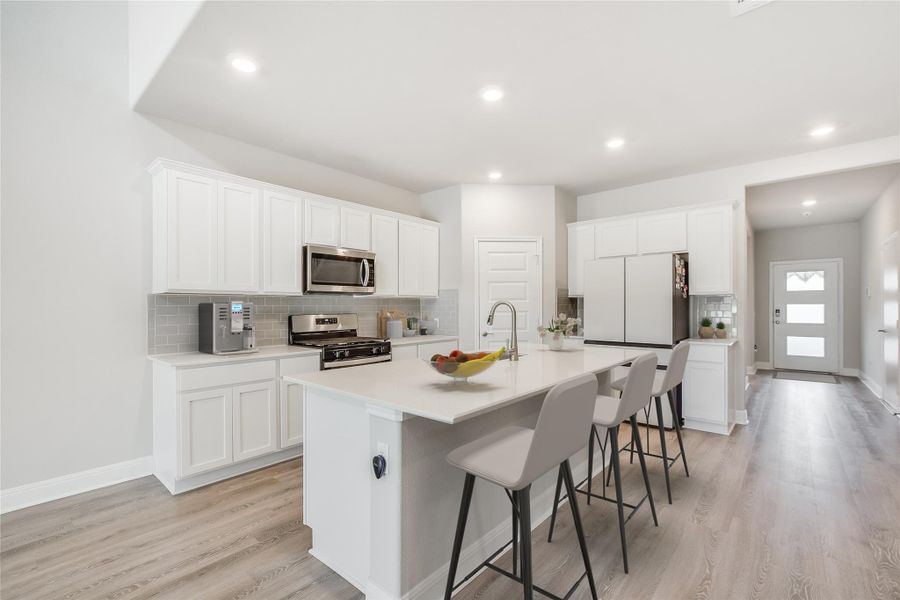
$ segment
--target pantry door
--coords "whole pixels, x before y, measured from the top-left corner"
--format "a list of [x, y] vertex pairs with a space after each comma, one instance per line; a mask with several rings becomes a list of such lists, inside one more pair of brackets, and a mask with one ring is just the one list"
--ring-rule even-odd
[[477, 320], [480, 350], [497, 349], [506, 344], [512, 330], [510, 309], [505, 306], [498, 307], [492, 328], [485, 325], [491, 307], [497, 300], [507, 300], [515, 306], [517, 314], [517, 335], [519, 344], [538, 341], [537, 329], [540, 323], [542, 308], [541, 292], [542, 270], [541, 239], [528, 239], [490, 240], [480, 239], [477, 242], [478, 303]]
[[839, 373], [841, 363], [841, 316], [840, 311], [841, 261], [837, 259], [811, 261], [790, 261], [770, 263], [770, 285], [773, 303], [771, 309], [773, 360], [773, 367], [779, 369]]

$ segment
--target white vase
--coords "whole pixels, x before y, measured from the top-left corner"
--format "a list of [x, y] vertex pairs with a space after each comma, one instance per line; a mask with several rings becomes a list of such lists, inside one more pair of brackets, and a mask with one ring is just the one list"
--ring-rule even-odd
[[551, 335], [548, 339], [548, 345], [551, 351], [558, 351], [562, 350], [564, 342], [564, 336], [560, 335]]

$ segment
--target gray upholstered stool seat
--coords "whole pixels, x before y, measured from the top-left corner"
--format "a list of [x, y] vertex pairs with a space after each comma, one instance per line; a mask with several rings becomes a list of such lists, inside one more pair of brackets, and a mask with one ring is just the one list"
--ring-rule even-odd
[[[666, 393], [668, 390], [664, 389], [663, 387], [665, 380], [665, 371], [657, 371], [654, 376], [653, 384], [651, 392], [651, 396], [655, 397]], [[609, 385], [612, 389], [620, 392], [623, 391], [627, 380], [627, 376], [616, 380]]]
[[618, 411], [619, 400], [610, 396], [598, 395], [593, 414], [593, 423], [598, 426], [598, 433], [605, 434], [601, 429], [605, 429], [617, 425], [615, 421]]
[[526, 459], [534, 436], [534, 430], [522, 427], [510, 426], [456, 448], [447, 455], [447, 461], [453, 466], [510, 490], [517, 490], [531, 482], [521, 482]]
[[[447, 455], [447, 462], [465, 472], [465, 480], [444, 595], [445, 600], [449, 600], [457, 587], [456, 576], [475, 479], [479, 477], [504, 488], [512, 505], [512, 539], [464, 578], [463, 582], [486, 566], [523, 584], [524, 600], [531, 600], [535, 591], [556, 600], [567, 600], [584, 579], [588, 580], [592, 599], [597, 600], [597, 595], [577, 502], [573, 500], [570, 504], [585, 571], [564, 597], [557, 596], [534, 585], [532, 579], [530, 490], [533, 482], [555, 468], [559, 468], [559, 480], [565, 482], [567, 493], [574, 498], [576, 491], [568, 458], [584, 447], [584, 434], [590, 431], [598, 383], [594, 374], [587, 374], [573, 380], [556, 385], [545, 396], [535, 429], [513, 426], [506, 427], [456, 448]], [[512, 574], [491, 562], [512, 544]], [[521, 578], [517, 573], [519, 551], [518, 536], [521, 535]]]

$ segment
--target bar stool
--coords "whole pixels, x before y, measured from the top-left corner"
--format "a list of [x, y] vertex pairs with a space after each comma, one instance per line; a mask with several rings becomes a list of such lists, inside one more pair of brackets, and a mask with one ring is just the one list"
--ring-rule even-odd
[[[591, 417], [597, 392], [597, 378], [589, 374], [556, 386], [549, 391], [544, 400], [535, 429], [510, 426], [457, 448], [447, 455], [448, 462], [466, 473], [444, 598], [449, 600], [453, 591], [485, 566], [523, 584], [524, 599], [532, 600], [534, 590], [556, 600], [561, 599], [533, 584], [532, 578], [530, 490], [532, 483], [549, 470], [558, 467], [565, 482], [567, 491], [574, 497], [574, 487], [569, 458], [584, 446], [582, 433]], [[514, 537], [454, 586], [468, 513], [476, 476], [504, 488], [512, 504]], [[589, 581], [592, 599], [598, 599], [577, 503], [571, 502], [571, 506], [585, 571], [565, 595], [567, 599], [585, 577]], [[490, 562], [512, 543], [514, 572], [518, 551], [517, 534], [521, 534], [521, 578], [494, 565]]]
[[[682, 383], [690, 347], [689, 342], [683, 341], [674, 348], [664, 374], [656, 374], [651, 395], [655, 403], [661, 450], [661, 455], [645, 451], [644, 454], [663, 460], [665, 479], [669, 505], [672, 501], [669, 470], [671, 465], [681, 458], [685, 469], [685, 473], [689, 478], [689, 472], [682, 437], [681, 427], [676, 410], [674, 395], [675, 388]], [[672, 458], [668, 458], [661, 398], [663, 394], [667, 394], [673, 422], [679, 446], [679, 454]], [[615, 381], [611, 384], [612, 388], [621, 392], [627, 383], [627, 377]], [[647, 438], [648, 450], [650, 444], [649, 403], [644, 408], [647, 425]], [[631, 453], [635, 446], [631, 443]]]
[[[593, 494], [590, 490], [592, 471], [588, 474], [588, 491], [576, 488], [576, 492], [587, 494], [588, 499], [593, 498], [615, 503], [617, 507], [623, 559], [624, 571], [628, 573], [627, 547], [624, 527], [644, 502], [648, 499], [654, 524], [659, 526], [640, 438], [637, 427], [636, 414], [645, 405], [650, 393], [656, 368], [657, 358], [655, 354], [648, 353], [633, 361], [623, 392], [619, 398], [597, 395], [589, 439], [589, 464], [592, 456], [594, 440], [600, 442], [599, 428], [607, 429], [611, 455], [612, 470], [615, 480], [616, 499], [607, 498], [604, 485], [604, 495]], [[636, 445], [645, 485], [646, 493], [636, 505], [623, 502], [618, 442], [619, 424], [626, 419], [631, 423], [632, 443]], [[556, 511], [561, 500], [559, 496], [560, 488], [558, 485], [551, 517], [551, 523], [548, 541], [552, 539]], [[632, 509], [626, 518], [624, 512], [625, 507]], [[567, 488], [567, 498], [575, 499]], [[606, 447], [601, 444], [601, 451]]]

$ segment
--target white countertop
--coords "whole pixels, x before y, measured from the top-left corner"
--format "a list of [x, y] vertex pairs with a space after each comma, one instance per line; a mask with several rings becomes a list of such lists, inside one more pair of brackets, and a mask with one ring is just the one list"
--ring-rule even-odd
[[500, 361], [490, 369], [466, 382], [457, 382], [434, 371], [431, 366], [422, 360], [414, 359], [285, 377], [285, 380], [351, 397], [370, 404], [412, 415], [450, 424], [457, 423], [548, 390], [556, 384], [573, 379], [585, 373], [599, 373], [629, 362], [642, 354], [640, 349], [577, 346], [558, 352], [549, 351], [546, 346], [528, 344], [521, 347], [522, 356], [518, 362]]
[[458, 340], [458, 336], [432, 335], [418, 335], [401, 338], [394, 338], [390, 339], [391, 345], [400, 347], [403, 346], [414, 345], [428, 343], [434, 343]]
[[206, 353], [196, 352], [148, 355], [151, 360], [175, 367], [193, 367], [228, 364], [232, 363], [304, 356], [317, 356], [321, 352], [317, 349], [298, 346], [281, 345], [261, 346], [258, 352], [242, 354], [222, 355], [215, 355]]
[[738, 342], [737, 338], [729, 338], [721, 339], [717, 338], [709, 339], [691, 338], [686, 341], [693, 344], [706, 344], [719, 345], [730, 346]]

